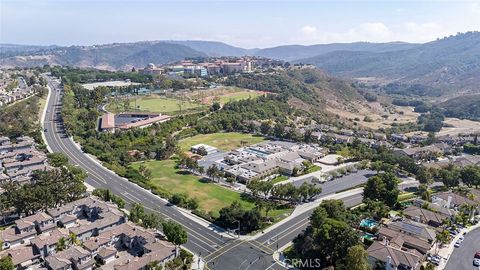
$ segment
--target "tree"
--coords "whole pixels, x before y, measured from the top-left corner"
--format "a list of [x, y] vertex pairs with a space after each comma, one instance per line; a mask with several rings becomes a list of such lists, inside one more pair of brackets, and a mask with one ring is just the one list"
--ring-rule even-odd
[[214, 182], [215, 181], [215, 177], [218, 176], [219, 172], [219, 170], [216, 164], [212, 164], [207, 170], [206, 172], [207, 176], [211, 178]]
[[440, 170], [439, 175], [444, 185], [449, 188], [458, 186], [459, 185], [459, 181], [461, 177], [461, 173], [459, 169], [455, 166], [451, 164], [445, 168]]
[[443, 230], [441, 233], [437, 233], [436, 238], [437, 241], [442, 244], [448, 244], [450, 241], [450, 234], [447, 230]]
[[152, 176], [152, 172], [151, 171], [148, 167], [143, 164], [141, 164], [138, 169], [139, 172], [145, 179], [150, 180]]
[[62, 237], [57, 241], [56, 246], [56, 250], [57, 252], [65, 250], [67, 246], [67, 240], [63, 237]]
[[218, 111], [221, 107], [220, 103], [216, 102], [214, 102], [211, 107], [211, 111]]
[[474, 185], [477, 189], [480, 184], [480, 166], [473, 165], [469, 165], [464, 167], [461, 171], [461, 178], [463, 183], [469, 186], [469, 187], [473, 185]]
[[269, 124], [271, 123], [266, 122], [262, 122], [260, 128], [261, 133], [265, 135], [269, 135], [272, 129], [271, 125]]
[[80, 243], [81, 243], [76, 234], [72, 233], [70, 233], [68, 239], [68, 243], [71, 245], [80, 245]]
[[2, 258], [0, 258], [0, 270], [14, 270], [16, 269], [15, 265], [14, 265], [11, 257], [10, 256], [6, 256]]
[[204, 146], [200, 146], [197, 150], [197, 154], [201, 155], [202, 156], [206, 156], [208, 153], [205, 147]]
[[186, 243], [187, 241], [187, 235], [186, 231], [182, 228], [182, 226], [177, 223], [173, 222], [175, 221], [168, 220], [168, 221], [162, 223], [163, 231], [168, 240], [169, 241], [178, 246]]
[[283, 123], [277, 122], [274, 127], [273, 134], [276, 138], [283, 138], [285, 134], [285, 125]]
[[162, 226], [162, 220], [157, 214], [153, 213], [148, 213], [143, 216], [142, 223], [145, 228], [158, 229], [160, 229]]
[[398, 180], [393, 173], [380, 173], [380, 174], [373, 176], [369, 178], [364, 189], [364, 200], [370, 199], [376, 201], [381, 201], [390, 207], [393, 207], [397, 202], [398, 196], [400, 192], [398, 188]]
[[386, 205], [381, 201], [375, 201], [368, 199], [364, 201], [365, 205], [365, 210], [368, 211], [373, 218], [380, 219], [388, 216], [389, 210], [390, 212], [390, 207]]
[[137, 203], [133, 203], [130, 210], [130, 220], [135, 223], [139, 223], [139, 221], [141, 221], [145, 214], [144, 208], [141, 204]]
[[368, 261], [368, 254], [365, 250], [362, 245], [356, 245], [348, 248], [346, 256], [338, 261], [336, 265], [335, 269], [342, 270], [371, 270], [371, 267]]
[[69, 160], [67, 156], [65, 154], [56, 152], [55, 153], [51, 153], [47, 154], [48, 162], [48, 163], [54, 167], [61, 167], [67, 165]]
[[425, 184], [429, 184], [433, 182], [433, 177], [428, 168], [421, 166], [418, 170], [416, 176], [417, 179], [420, 183]]
[[428, 186], [424, 184], [420, 184], [418, 188], [418, 192], [422, 199], [426, 201], [430, 201], [431, 197], [431, 192], [428, 188]]

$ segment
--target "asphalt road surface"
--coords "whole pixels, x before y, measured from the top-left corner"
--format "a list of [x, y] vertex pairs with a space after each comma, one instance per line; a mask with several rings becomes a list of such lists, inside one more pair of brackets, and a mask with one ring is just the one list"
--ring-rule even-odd
[[465, 239], [462, 244], [459, 248], [455, 248], [452, 254], [449, 259], [445, 268], [447, 270], [476, 270], [480, 269], [480, 267], [475, 267], [473, 264], [473, 260], [475, 252], [480, 251], [480, 228], [478, 228], [465, 235]]

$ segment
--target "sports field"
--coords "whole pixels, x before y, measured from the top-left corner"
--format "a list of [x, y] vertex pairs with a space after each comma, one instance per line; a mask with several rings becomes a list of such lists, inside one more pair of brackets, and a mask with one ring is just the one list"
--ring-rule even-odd
[[230, 132], [228, 133], [222, 133], [202, 134], [187, 138], [179, 142], [179, 146], [185, 151], [189, 150], [191, 146], [198, 144], [205, 144], [216, 147], [218, 149], [227, 151], [247, 145], [250, 145], [264, 141], [266, 139], [263, 137], [254, 135], [235, 132]]
[[256, 98], [266, 94], [266, 92], [260, 91], [251, 90], [237, 87], [226, 86], [207, 90], [195, 91], [187, 94], [188, 97], [201, 103], [206, 105], [210, 105], [214, 103], [214, 102], [218, 102], [222, 105], [231, 101], [237, 101], [246, 99], [251, 98]]
[[[136, 109], [142, 111], [155, 112], [159, 113], [172, 114], [176, 114], [189, 111], [196, 110], [202, 110], [205, 106], [201, 104], [193, 102], [179, 100], [181, 99], [163, 97], [154, 95], [154, 96], [143, 97], [139, 97], [131, 100], [130, 103], [131, 110]], [[107, 108], [109, 111], [116, 112], [124, 110], [123, 103], [121, 103], [117, 106], [121, 109], [117, 109], [117, 107], [114, 103], [110, 103]]]

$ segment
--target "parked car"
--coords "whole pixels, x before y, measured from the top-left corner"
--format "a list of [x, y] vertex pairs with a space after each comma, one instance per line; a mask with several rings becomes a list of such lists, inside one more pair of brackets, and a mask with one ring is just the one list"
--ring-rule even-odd
[[438, 266], [440, 264], [441, 258], [438, 256], [435, 255], [431, 256], [433, 255], [428, 255], [427, 258], [427, 260], [434, 264]]
[[463, 241], [457, 240], [454, 245], [455, 248], [456, 246], [456, 248], [460, 247], [460, 246], [462, 242]]
[[476, 258], [480, 259], [480, 250], [475, 253], [474, 258]]

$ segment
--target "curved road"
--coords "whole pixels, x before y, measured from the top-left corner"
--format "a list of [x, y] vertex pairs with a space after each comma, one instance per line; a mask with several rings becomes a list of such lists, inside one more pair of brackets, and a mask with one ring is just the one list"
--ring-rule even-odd
[[480, 251], [480, 242], [479, 244], [480, 236], [480, 228], [478, 228], [465, 235], [465, 239], [462, 244], [459, 248], [455, 248], [449, 259], [445, 268], [445, 270], [476, 270], [480, 269], [480, 267], [473, 266], [473, 262], [474, 254], [478, 251]]
[[[253, 270], [276, 269], [286, 269], [274, 261], [272, 255], [276, 249], [290, 243], [308, 224], [308, 218], [313, 210], [308, 211], [299, 215], [278, 227], [250, 241], [226, 239], [214, 231], [214, 225], [208, 228], [185, 216], [174, 207], [168, 206], [166, 201], [108, 170], [81, 151], [78, 147], [64, 132], [62, 121], [60, 121], [62, 86], [53, 78], [46, 76], [50, 90], [50, 96], [47, 102], [43, 128], [46, 142], [51, 151], [63, 153], [68, 156], [70, 162], [84, 169], [88, 175], [86, 182], [93, 187], [110, 189], [113, 193], [123, 198], [128, 203], [136, 202], [143, 204], [146, 209], [158, 213], [165, 218], [174, 220], [182, 225], [188, 233], [188, 241], [185, 247], [198, 254], [207, 262], [207, 269], [220, 269], [225, 270], [234, 269]], [[344, 181], [325, 183], [322, 187], [324, 192], [322, 196], [335, 193], [346, 188], [352, 187], [366, 181], [366, 176]], [[361, 203], [362, 194], [357, 194], [343, 199], [348, 207]]]

